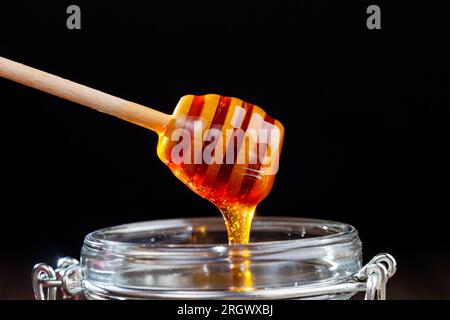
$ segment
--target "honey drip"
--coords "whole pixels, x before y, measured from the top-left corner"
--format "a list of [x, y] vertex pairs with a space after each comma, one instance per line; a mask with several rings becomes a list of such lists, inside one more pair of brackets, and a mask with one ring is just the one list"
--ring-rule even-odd
[[[219, 286], [225, 283], [229, 286], [229, 291], [242, 292], [251, 291], [255, 289], [251, 263], [251, 253], [247, 248], [231, 247], [228, 256], [230, 260], [229, 267], [229, 272], [218, 275], [217, 273], [211, 273], [206, 263], [202, 268], [197, 269], [202, 271], [195, 275], [195, 283], [200, 287], [207, 288], [211, 286]], [[205, 225], [194, 226], [190, 238], [190, 243], [195, 244], [205, 244], [208, 240], [208, 227]]]
[[232, 263], [230, 264], [232, 280], [230, 290], [237, 292], [250, 291], [254, 289], [253, 276], [251, 269], [251, 265], [248, 250], [242, 249], [235, 252], [231, 252], [231, 257]]

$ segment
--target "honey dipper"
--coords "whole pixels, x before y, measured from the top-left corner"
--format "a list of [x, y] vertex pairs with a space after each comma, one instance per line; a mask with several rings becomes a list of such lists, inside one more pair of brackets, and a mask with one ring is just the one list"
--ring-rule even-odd
[[249, 239], [251, 223], [255, 209], [259, 202], [264, 199], [271, 190], [278, 167], [279, 156], [283, 139], [284, 129], [280, 122], [270, 117], [259, 107], [236, 98], [222, 96], [214, 94], [202, 95], [186, 95], [181, 98], [172, 115], [168, 115], [158, 111], [73, 82], [4, 58], [0, 57], [0, 76], [114, 116], [154, 131], [159, 135], [157, 153], [159, 157], [181, 181], [197, 194], [207, 199], [217, 206], [224, 217], [230, 244], [247, 243]]

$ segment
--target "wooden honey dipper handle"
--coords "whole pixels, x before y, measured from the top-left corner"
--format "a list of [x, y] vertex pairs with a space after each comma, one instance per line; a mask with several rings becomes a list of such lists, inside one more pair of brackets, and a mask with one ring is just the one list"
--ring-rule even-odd
[[170, 120], [171, 116], [153, 109], [114, 96], [71, 81], [10, 60], [0, 56], [0, 76], [5, 78], [59, 97], [94, 109], [117, 117], [119, 118], [160, 133]]

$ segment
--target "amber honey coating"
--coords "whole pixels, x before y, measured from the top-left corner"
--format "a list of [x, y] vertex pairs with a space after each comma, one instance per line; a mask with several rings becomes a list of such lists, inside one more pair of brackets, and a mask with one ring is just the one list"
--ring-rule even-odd
[[[196, 193], [214, 204], [221, 212], [225, 220], [230, 244], [249, 243], [251, 224], [256, 206], [267, 196], [273, 185], [278, 164], [278, 157], [268, 163], [260, 160], [259, 154], [280, 154], [284, 131], [280, 122], [270, 117], [260, 108], [239, 99], [211, 94], [202, 96], [196, 96], [190, 95], [182, 97], [174, 112], [172, 120], [165, 130], [160, 134], [157, 152], [159, 157], [183, 183]], [[269, 144], [258, 144], [256, 135], [247, 135], [242, 139], [237, 138], [239, 131], [247, 133], [256, 132], [260, 129], [266, 129], [275, 130], [277, 134], [273, 139], [277, 148], [267, 150]], [[221, 138], [211, 139], [203, 139], [209, 136], [208, 129], [212, 129], [223, 134]], [[216, 161], [206, 164], [204, 154], [208, 148], [215, 151], [209, 153]], [[187, 143], [182, 151], [178, 153], [180, 145], [183, 141]], [[183, 136], [181, 132], [190, 133], [190, 138]]]

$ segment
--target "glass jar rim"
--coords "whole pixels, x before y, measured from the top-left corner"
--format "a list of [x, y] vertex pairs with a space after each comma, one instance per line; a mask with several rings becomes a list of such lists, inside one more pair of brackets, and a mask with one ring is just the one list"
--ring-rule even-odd
[[253, 221], [251, 238], [253, 242], [248, 244], [232, 245], [226, 244], [224, 221], [221, 217], [194, 218], [159, 220], [128, 224], [98, 230], [86, 236], [81, 252], [81, 266], [84, 276], [83, 281], [87, 294], [116, 298], [213, 298], [296, 297], [302, 292], [313, 292], [331, 285], [341, 285], [345, 287], [361, 267], [362, 253], [362, 245], [355, 228], [345, 223], [331, 221], [293, 217], [273, 217], [259, 216]]
[[230, 245], [225, 243], [191, 244], [163, 243], [137, 243], [122, 241], [107, 240], [107, 235], [121, 233], [129, 233], [143, 231], [166, 231], [172, 228], [191, 228], [196, 225], [224, 224], [222, 217], [202, 217], [156, 220], [125, 224], [100, 229], [90, 233], [84, 238], [84, 249], [88, 249], [96, 251], [107, 251], [129, 255], [142, 254], [146, 251], [154, 252], [158, 251], [177, 254], [181, 253], [185, 254], [194, 253], [198, 254], [199, 251], [213, 252], [217, 254], [236, 249], [263, 252], [274, 250], [297, 248], [307, 248], [351, 242], [355, 240], [359, 240], [356, 228], [348, 224], [329, 220], [324, 220], [296, 217], [280, 216], [259, 216], [254, 219], [252, 227], [256, 229], [263, 226], [273, 227], [285, 225], [286, 226], [313, 227], [322, 229], [330, 233], [328, 234], [306, 238], [282, 240], [251, 242], [247, 244]]

